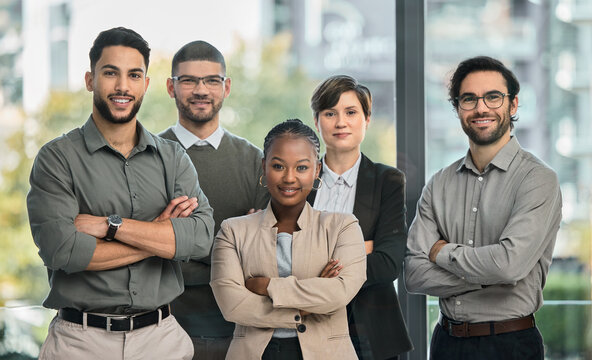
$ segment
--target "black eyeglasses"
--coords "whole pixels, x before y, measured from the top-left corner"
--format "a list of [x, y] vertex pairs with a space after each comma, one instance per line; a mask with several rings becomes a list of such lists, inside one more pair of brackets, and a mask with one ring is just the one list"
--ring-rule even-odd
[[217, 75], [213, 75], [202, 77], [197, 77], [186, 75], [180, 75], [171, 77], [172, 80], [177, 81], [182, 88], [188, 90], [192, 90], [196, 88], [201, 81], [209, 90], [216, 90], [222, 87], [223, 83], [228, 78]]
[[482, 96], [481, 97], [469, 94], [466, 94], [455, 98], [458, 102], [461, 109], [466, 110], [474, 110], [477, 106], [479, 99], [483, 99], [484, 104], [490, 109], [495, 109], [500, 108], [503, 104], [505, 96], [509, 96], [511, 94], [507, 94], [497, 91], [491, 91]]

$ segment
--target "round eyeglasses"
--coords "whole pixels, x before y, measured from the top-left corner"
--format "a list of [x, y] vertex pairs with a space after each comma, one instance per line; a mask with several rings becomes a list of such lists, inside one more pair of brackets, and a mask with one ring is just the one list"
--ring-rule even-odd
[[504, 97], [510, 95], [497, 91], [492, 91], [487, 93], [483, 96], [477, 96], [470, 94], [465, 94], [455, 98], [458, 102], [461, 109], [466, 110], [474, 110], [477, 106], [479, 99], [483, 99], [484, 104], [490, 109], [496, 109], [502, 106], [504, 101]]
[[175, 76], [171, 77], [172, 80], [177, 81], [182, 88], [188, 90], [192, 90], [196, 88], [201, 81], [209, 90], [216, 90], [222, 87], [223, 83], [228, 78], [217, 75], [214, 75], [202, 77], [198, 77], [186, 75], [182, 75], [180, 76]]

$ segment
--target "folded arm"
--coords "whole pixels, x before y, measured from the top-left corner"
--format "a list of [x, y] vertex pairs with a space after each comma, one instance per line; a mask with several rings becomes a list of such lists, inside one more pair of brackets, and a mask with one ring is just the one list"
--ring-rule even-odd
[[407, 290], [411, 293], [420, 293], [445, 298], [475, 290], [481, 289], [481, 285], [471, 283], [430, 261], [429, 254], [433, 245], [442, 238], [433, 212], [431, 191], [432, 179], [423, 189], [422, 195], [418, 203], [416, 216], [410, 228], [407, 243], [407, 252], [405, 258], [405, 283]]
[[508, 222], [499, 240], [495, 244], [479, 247], [472, 247], [459, 244], [445, 244], [436, 256], [436, 264], [459, 277], [464, 277], [468, 282], [486, 285], [499, 284], [513, 284], [527, 276], [548, 248], [549, 244], [554, 241], [561, 218], [561, 196], [557, 177], [551, 170], [541, 167], [535, 169], [525, 178], [518, 191], [513, 209]]
[[212, 254], [211, 285], [214, 295], [224, 317], [227, 321], [234, 322], [241, 325], [265, 328], [295, 328], [301, 321], [299, 310], [295, 308], [275, 309], [269, 297], [256, 294], [246, 288], [241, 262], [236, 246], [236, 237], [242, 234], [236, 234], [224, 221], [216, 237]]
[[53, 270], [62, 270], [69, 274], [86, 270], [97, 246], [96, 237], [77, 231], [73, 221], [79, 212], [78, 202], [74, 193], [71, 174], [67, 159], [56, 146], [43, 146], [39, 152], [34, 162], [30, 177], [30, 190], [27, 196], [27, 206], [30, 224], [33, 237], [45, 266]]
[[343, 267], [337, 276], [332, 278], [325, 278], [317, 277], [305, 279], [298, 279], [293, 276], [282, 278], [274, 278], [270, 280], [267, 290], [275, 308], [294, 308], [303, 310], [310, 313], [323, 314], [329, 314], [347, 305], [356, 294], [366, 279], [366, 258], [363, 241], [363, 236], [357, 220], [352, 214], [343, 217], [342, 223], [336, 226], [339, 232], [334, 252], [330, 258], [338, 259]]

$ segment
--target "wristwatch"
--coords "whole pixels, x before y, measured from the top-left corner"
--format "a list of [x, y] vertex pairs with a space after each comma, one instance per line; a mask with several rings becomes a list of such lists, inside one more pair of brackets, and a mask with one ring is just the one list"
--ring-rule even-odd
[[114, 214], [109, 216], [108, 215], [107, 222], [109, 226], [107, 233], [104, 239], [104, 240], [109, 241], [115, 240], [114, 239], [115, 235], [118, 229], [122, 224], [122, 218], [118, 215]]

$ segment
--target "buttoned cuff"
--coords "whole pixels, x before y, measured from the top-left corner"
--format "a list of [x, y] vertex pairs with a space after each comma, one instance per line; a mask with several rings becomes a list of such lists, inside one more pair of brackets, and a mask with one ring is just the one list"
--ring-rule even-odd
[[452, 243], [448, 243], [441, 248], [436, 258], [436, 264], [444, 269], [448, 271], [453, 272], [455, 263], [454, 259], [452, 256], [452, 251], [456, 249], [460, 245]]

